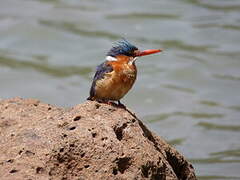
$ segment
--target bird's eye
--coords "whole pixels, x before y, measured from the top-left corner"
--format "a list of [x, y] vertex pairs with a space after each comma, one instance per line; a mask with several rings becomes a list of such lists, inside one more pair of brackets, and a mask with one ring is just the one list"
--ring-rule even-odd
[[139, 52], [139, 50], [134, 50], [133, 53], [133, 57], [136, 57]]

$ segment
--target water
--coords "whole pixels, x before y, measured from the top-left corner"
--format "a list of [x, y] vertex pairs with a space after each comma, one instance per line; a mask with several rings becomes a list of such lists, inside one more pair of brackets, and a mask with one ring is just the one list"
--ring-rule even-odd
[[68, 107], [84, 102], [87, 97], [95, 67], [102, 62], [113, 42], [123, 37], [128, 39], [141, 49], [154, 48], [160, 48], [165, 49], [163, 53], [139, 59], [137, 63], [139, 72], [137, 81], [134, 87], [122, 102], [137, 113], [151, 129], [166, 139], [172, 144], [192, 162], [200, 179], [240, 179], [240, 95], [240, 0], [180, 0], [163, 1], [151, 0], [147, 1], [139, 0], [128, 1], [66, 0], [0, 0], [0, 98], [9, 98], [14, 96], [37, 98], [47, 103]]

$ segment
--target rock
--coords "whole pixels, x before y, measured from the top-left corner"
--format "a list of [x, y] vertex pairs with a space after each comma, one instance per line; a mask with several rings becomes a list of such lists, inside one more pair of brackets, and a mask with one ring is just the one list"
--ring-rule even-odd
[[127, 110], [109, 105], [88, 101], [84, 103], [68, 109], [60, 108], [31, 99], [12, 98], [14, 99], [4, 100], [0, 101], [0, 176], [2, 180], [33, 179], [46, 180], [44, 179], [87, 180], [96, 179], [100, 180], [115, 179], [121, 180], [126, 179], [166, 179], [170, 180], [177, 179], [196, 179], [192, 165], [178, 152], [161, 138], [149, 131], [146, 127], [134, 114]]

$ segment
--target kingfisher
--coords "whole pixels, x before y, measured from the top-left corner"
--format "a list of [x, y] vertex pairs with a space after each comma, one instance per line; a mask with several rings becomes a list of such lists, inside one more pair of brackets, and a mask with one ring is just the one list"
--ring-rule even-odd
[[110, 103], [113, 101], [117, 101], [119, 106], [125, 107], [120, 101], [127, 93], [132, 87], [136, 79], [137, 75], [137, 69], [135, 63], [138, 57], [139, 57], [156, 53], [163, 51], [159, 49], [152, 49], [141, 51], [135, 46], [133, 45], [125, 39], [122, 39], [115, 44], [109, 51], [106, 56], [106, 60], [101, 64], [97, 66], [90, 91], [90, 95], [86, 100], [95, 100], [101, 102]]

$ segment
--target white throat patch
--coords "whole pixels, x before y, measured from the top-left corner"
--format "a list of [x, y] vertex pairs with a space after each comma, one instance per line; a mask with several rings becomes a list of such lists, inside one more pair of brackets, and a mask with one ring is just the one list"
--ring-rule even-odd
[[130, 65], [132, 65], [135, 61], [137, 58], [138, 57], [135, 57], [131, 59], [128, 63]]
[[106, 56], [106, 60], [111, 61], [117, 61], [117, 58], [110, 56]]

